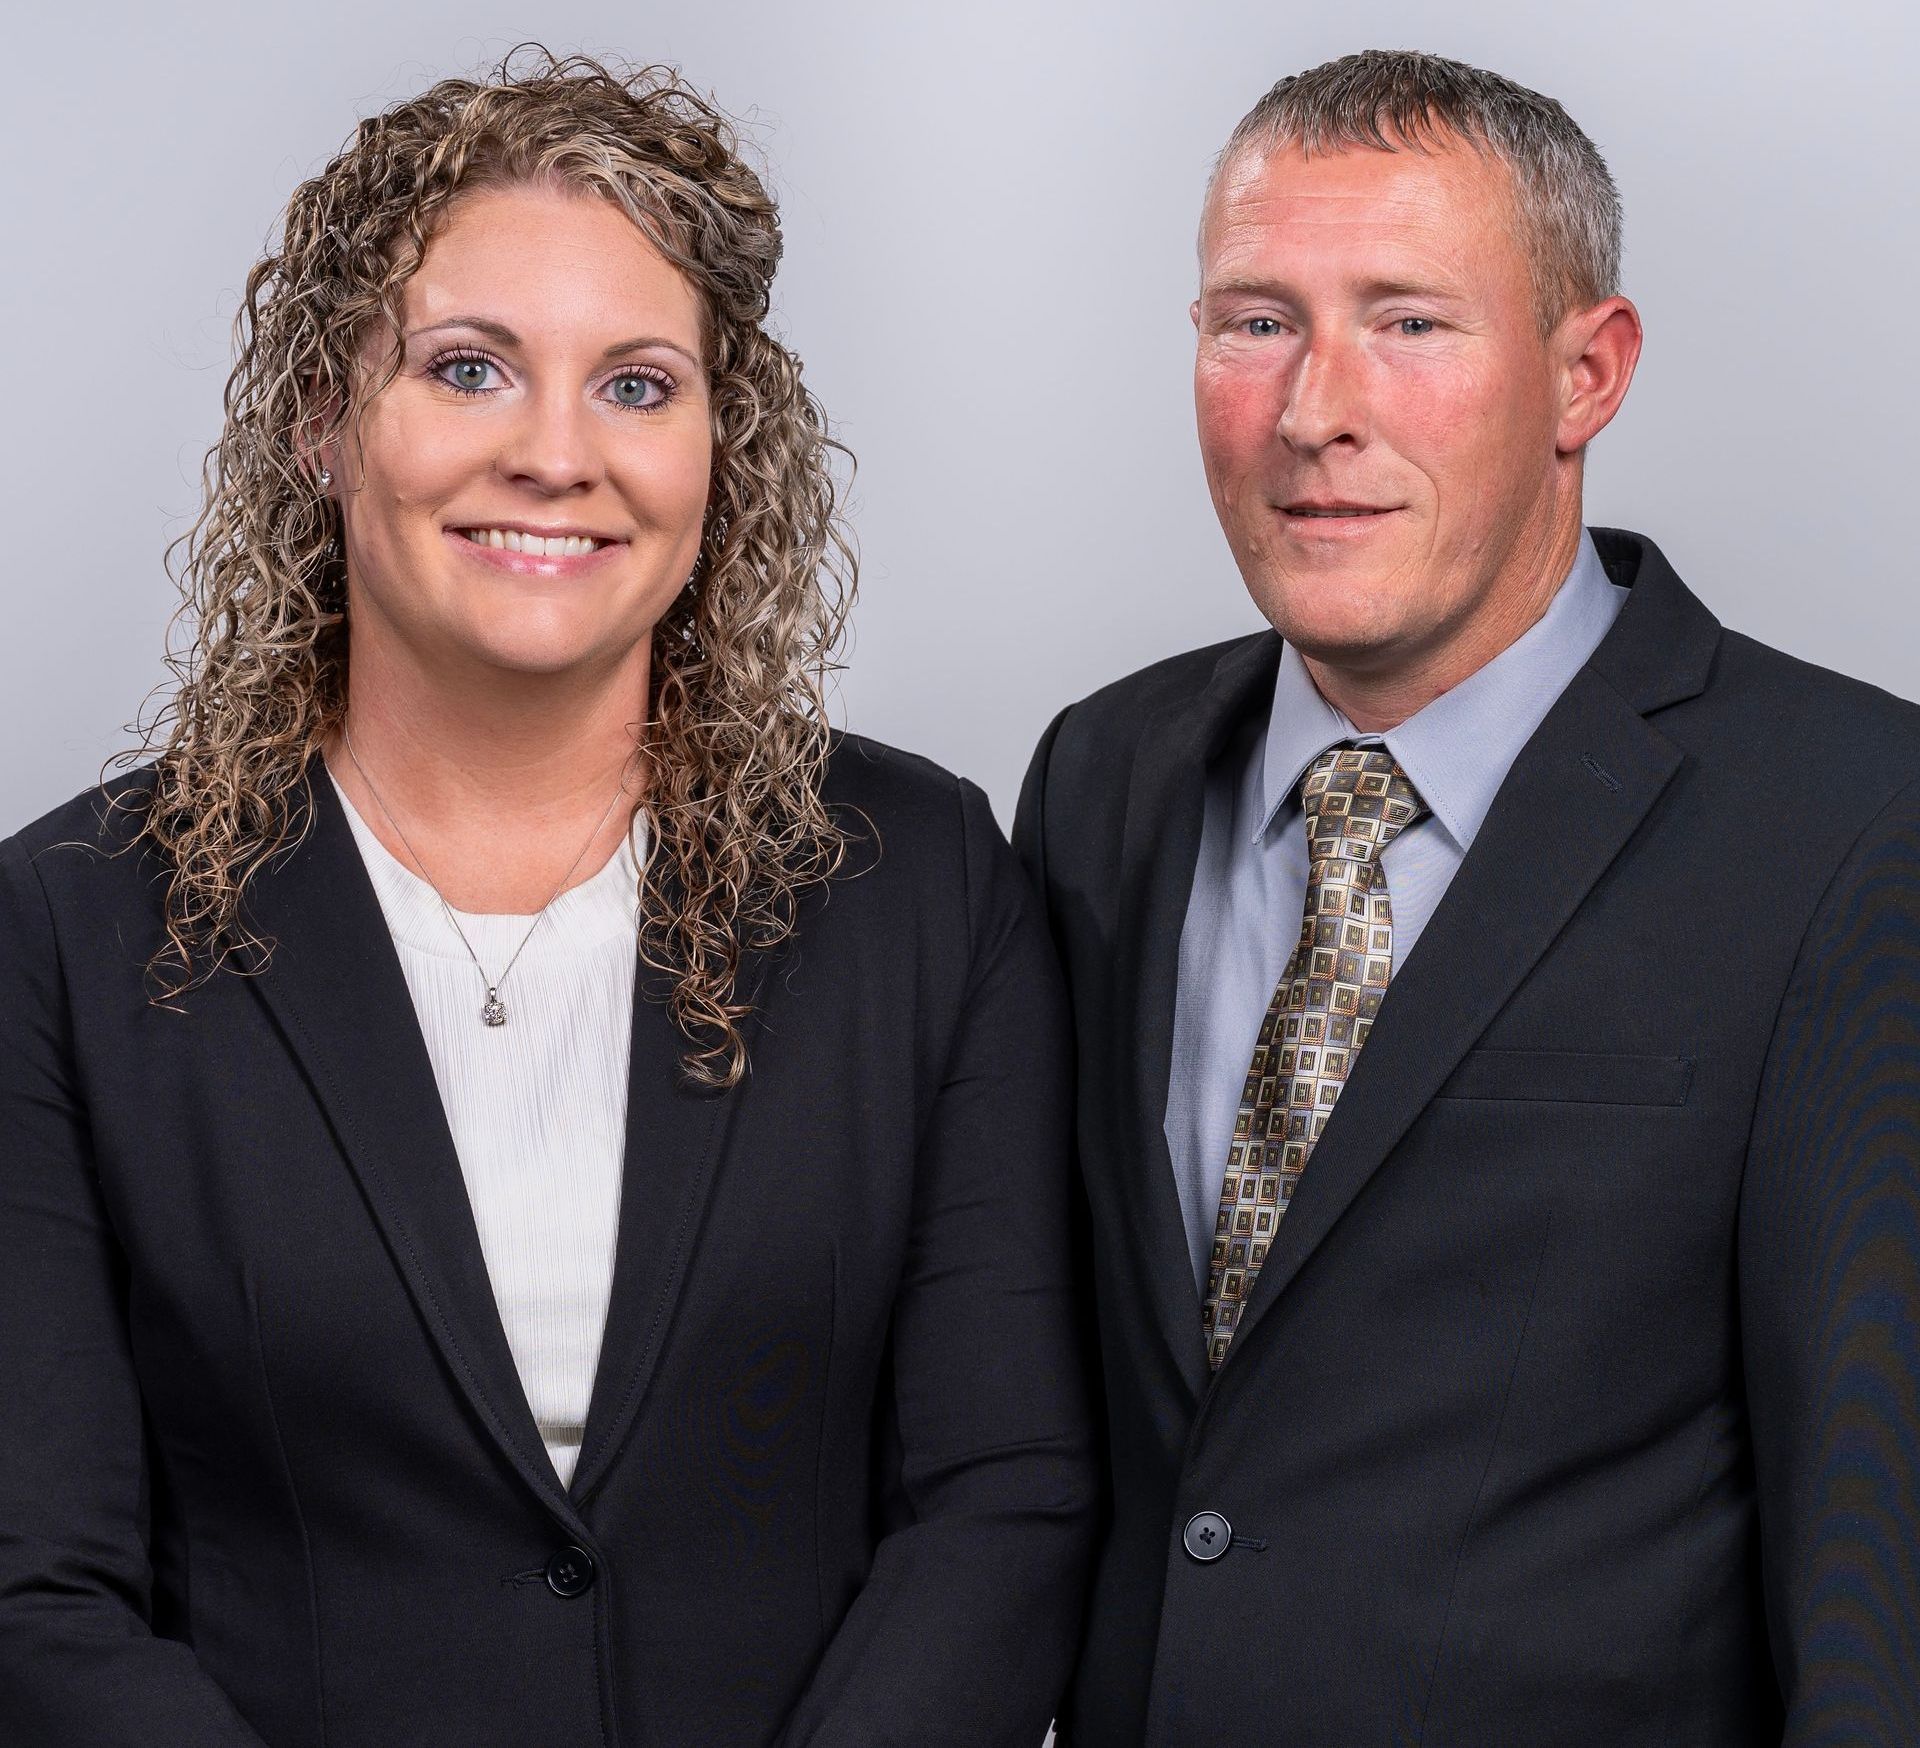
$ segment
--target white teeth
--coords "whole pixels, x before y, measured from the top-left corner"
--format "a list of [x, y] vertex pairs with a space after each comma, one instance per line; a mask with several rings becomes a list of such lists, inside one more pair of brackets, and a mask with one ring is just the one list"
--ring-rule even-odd
[[534, 556], [560, 557], [583, 556], [596, 550], [598, 543], [590, 537], [576, 536], [541, 537], [512, 530], [491, 529], [462, 529], [466, 538], [478, 545], [518, 552]]

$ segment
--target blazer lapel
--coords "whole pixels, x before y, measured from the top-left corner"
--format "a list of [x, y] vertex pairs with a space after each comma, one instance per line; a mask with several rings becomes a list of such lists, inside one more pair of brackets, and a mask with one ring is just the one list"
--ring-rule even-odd
[[1207, 1374], [1198, 1298], [1165, 1129], [1177, 987], [1179, 947], [1202, 834], [1207, 767], [1248, 712], [1271, 692], [1280, 649], [1279, 638], [1263, 632], [1229, 647], [1199, 700], [1184, 699], [1145, 724], [1137, 745], [1124, 823], [1118, 929], [1117, 1011], [1111, 1033], [1119, 1053], [1109, 1080], [1126, 1102], [1120, 1130], [1133, 1141], [1119, 1175], [1135, 1215], [1127, 1229], [1174, 1373], [1193, 1400], [1203, 1392]]
[[311, 820], [302, 842], [258, 871], [250, 888], [250, 915], [273, 949], [251, 981], [306, 1074], [422, 1318], [450, 1373], [485, 1429], [532, 1489], [576, 1532], [585, 1534], [541, 1441], [501, 1324], [464, 1181], [414, 1007], [379, 903], [331, 782], [309, 775]]
[[1261, 1271], [1222, 1372], [1244, 1351], [1250, 1331], [1293, 1279], [1565, 925], [1655, 804], [1683, 760], [1679, 751], [1642, 718], [1644, 712], [1695, 694], [1703, 687], [1720, 627], [1645, 542], [1634, 591], [1600, 648], [1569, 685], [1517, 759], [1448, 891], [1389, 990], [1363, 1051], [1317, 1144]]
[[[694, 1246], [738, 1108], [753, 1077], [724, 1092], [694, 1087], [680, 1067], [687, 1046], [666, 1005], [667, 980], [641, 966], [635, 989], [622, 1194], [610, 1301], [581, 1449], [570, 1487], [572, 1501], [581, 1508], [606, 1476], [638, 1412], [685, 1282]], [[749, 1046], [760, 1040], [757, 1020], [769, 951], [750, 951], [743, 956], [739, 981], [754, 1009], [744, 1023]]]

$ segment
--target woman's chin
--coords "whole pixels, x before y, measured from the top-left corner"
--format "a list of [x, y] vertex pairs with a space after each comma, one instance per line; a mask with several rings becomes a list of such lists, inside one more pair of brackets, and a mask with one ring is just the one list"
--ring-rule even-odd
[[507, 682], [563, 679], [607, 672], [635, 654], [636, 646], [645, 642], [645, 633], [611, 638], [602, 631], [573, 630], [547, 625], [515, 629], [491, 628], [487, 634], [462, 640], [459, 652], [448, 651], [453, 663], [492, 671]]

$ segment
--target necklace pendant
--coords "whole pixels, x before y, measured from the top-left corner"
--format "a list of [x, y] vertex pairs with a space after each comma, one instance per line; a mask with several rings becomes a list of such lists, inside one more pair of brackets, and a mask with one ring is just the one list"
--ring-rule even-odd
[[505, 1024], [507, 1017], [507, 1009], [500, 999], [496, 988], [490, 986], [480, 1014], [484, 1024], [490, 1027], [497, 1027]]

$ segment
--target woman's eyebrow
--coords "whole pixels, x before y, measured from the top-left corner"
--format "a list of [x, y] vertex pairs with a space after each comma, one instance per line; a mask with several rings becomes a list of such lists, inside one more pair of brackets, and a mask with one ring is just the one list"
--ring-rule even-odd
[[[409, 341], [424, 335], [448, 329], [463, 328], [478, 332], [504, 346], [519, 347], [522, 343], [520, 336], [507, 326], [489, 318], [472, 315], [459, 315], [412, 330], [406, 337]], [[616, 343], [606, 348], [601, 356], [604, 361], [645, 349], [660, 348], [675, 352], [696, 368], [701, 367], [699, 358], [680, 343], [664, 336], [642, 335]]]
[[679, 343], [664, 336], [639, 336], [608, 347], [602, 354], [603, 360], [611, 360], [616, 357], [638, 351], [655, 348], [671, 350], [697, 368], [701, 366], [699, 358]]
[[503, 345], [516, 346], [521, 344], [520, 337], [508, 327], [489, 318], [471, 315], [459, 315], [411, 330], [406, 337], [410, 340], [431, 333], [453, 328], [467, 328], [481, 333]]

